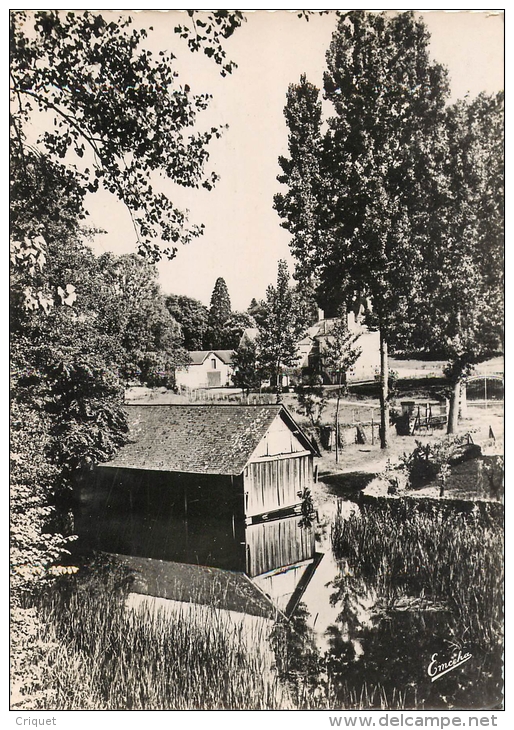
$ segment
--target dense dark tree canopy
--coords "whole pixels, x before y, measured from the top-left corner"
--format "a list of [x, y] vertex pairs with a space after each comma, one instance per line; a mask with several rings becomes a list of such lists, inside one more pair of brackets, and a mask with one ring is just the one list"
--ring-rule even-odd
[[172, 295], [167, 296], [165, 301], [167, 309], [180, 326], [183, 339], [183, 345], [187, 351], [203, 350], [208, 324], [208, 309], [199, 301], [185, 295]]
[[286, 106], [284, 112], [289, 132], [289, 157], [279, 157], [279, 163], [283, 172], [277, 179], [288, 187], [287, 193], [279, 193], [274, 196], [274, 206], [282, 220], [281, 225], [291, 233], [293, 252], [298, 252], [296, 271], [300, 279], [307, 280], [312, 274], [312, 257], [323, 245], [324, 236], [322, 226], [325, 179], [323, 173], [323, 146], [321, 132], [322, 112], [318, 89], [307, 81], [304, 74], [298, 84], [291, 84], [288, 89]]
[[[114, 336], [119, 352], [119, 374], [126, 381], [136, 380], [154, 385], [165, 385], [169, 383], [174, 367], [187, 363], [187, 356], [183, 347], [180, 327], [167, 308], [157, 280], [157, 268], [134, 253], [118, 257], [106, 253], [99, 258], [98, 263], [102, 276], [102, 297], [98, 304], [97, 328], [110, 332]], [[160, 379], [157, 370], [164, 370]]]
[[[77, 469], [111, 457], [124, 441], [126, 426], [123, 410], [123, 393], [118, 376], [119, 354], [117, 339], [107, 327], [98, 327], [99, 311], [98, 304], [102, 298], [102, 276], [96, 259], [80, 240], [71, 238], [66, 230], [65, 245], [57, 234], [48, 246], [48, 262], [31, 275], [27, 272], [27, 280], [35, 283], [38, 291], [46, 293], [49, 304], [46, 309], [40, 306], [29, 309], [17, 298], [13, 299], [11, 341], [11, 430], [13, 441], [11, 482], [12, 511], [16, 514], [26, 506], [27, 492], [33, 493], [33, 532], [22, 531], [13, 534], [13, 548], [16, 552], [19, 570], [27, 570], [40, 577], [57, 558], [65, 536], [70, 534], [71, 525], [66, 522], [72, 476]], [[23, 290], [22, 269], [14, 279], [17, 289]], [[71, 294], [62, 290], [59, 283], [68, 280]], [[35, 536], [38, 530], [46, 532], [46, 537], [38, 542]], [[31, 436], [36, 427], [39, 432], [37, 440]]]
[[422, 251], [423, 277], [416, 294], [410, 299], [408, 316], [396, 331], [397, 345], [411, 352], [435, 355], [448, 360], [447, 372], [452, 384], [451, 410], [448, 431], [456, 431], [460, 382], [473, 366], [503, 351], [504, 287], [503, 274], [504, 222], [503, 119], [504, 114], [503, 93], [490, 97], [482, 94], [473, 101], [460, 101], [448, 108], [443, 133], [447, 154], [444, 169], [446, 192], [431, 222], [430, 237]]
[[318, 270], [319, 278], [328, 285], [336, 281], [345, 289], [347, 298], [356, 290], [371, 298], [382, 332], [387, 336], [394, 317], [409, 296], [414, 282], [412, 275], [415, 263], [415, 239], [424, 234], [425, 214], [437, 194], [437, 177], [432, 174], [437, 167], [439, 148], [437, 139], [448, 91], [446, 75], [442, 67], [430, 61], [428, 50], [429, 37], [423, 23], [411, 13], [402, 13], [391, 18], [381, 14], [350, 12], [342, 15], [327, 54], [327, 70], [324, 81], [326, 97], [332, 102], [336, 113], [329, 121], [329, 130], [325, 140], [325, 158], [330, 180], [331, 196], [327, 202], [328, 224], [328, 252]]
[[226, 334], [224, 327], [232, 312], [230, 298], [227, 286], [225, 281], [222, 277], [218, 277], [215, 284], [211, 297], [208, 320], [208, 326], [205, 343], [208, 349], [224, 349], [226, 346]]
[[252, 299], [249, 306], [246, 312], [255, 320], [257, 325], [262, 324], [265, 318], [266, 312], [266, 303], [262, 300], [257, 301], [256, 297]]
[[261, 376], [257, 343], [255, 340], [250, 338], [243, 338], [239, 343], [234, 353], [233, 360], [234, 373], [233, 378], [234, 385], [240, 388], [248, 394], [253, 390], [259, 389], [261, 382]]
[[322, 314], [323, 310], [318, 307], [317, 296], [315, 288], [309, 280], [305, 281], [300, 281], [293, 287], [297, 303], [299, 316], [303, 323], [305, 329], [316, 323]]

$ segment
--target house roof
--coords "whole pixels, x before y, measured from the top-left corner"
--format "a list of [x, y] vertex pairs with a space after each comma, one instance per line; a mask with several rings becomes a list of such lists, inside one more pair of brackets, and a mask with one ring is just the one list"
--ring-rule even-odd
[[309, 328], [308, 328], [307, 332], [310, 337], [314, 339], [330, 335], [333, 330], [335, 326], [341, 319], [335, 318], [321, 320], [316, 323]]
[[209, 355], [213, 354], [217, 356], [220, 360], [226, 364], [231, 364], [233, 361], [234, 350], [209, 350], [207, 351], [190, 351], [189, 353], [191, 360], [190, 364], [195, 365], [201, 365], [206, 360]]
[[244, 329], [240, 341], [241, 342], [245, 340], [251, 342], [255, 342], [259, 334], [259, 329], [256, 327], [251, 327]]
[[283, 405], [174, 405], [125, 405], [129, 423], [129, 441], [112, 460], [102, 466], [135, 469], [191, 473], [237, 475], [241, 473], [248, 461], [274, 420], [279, 414], [309, 451], [317, 455], [315, 447], [294, 421]]

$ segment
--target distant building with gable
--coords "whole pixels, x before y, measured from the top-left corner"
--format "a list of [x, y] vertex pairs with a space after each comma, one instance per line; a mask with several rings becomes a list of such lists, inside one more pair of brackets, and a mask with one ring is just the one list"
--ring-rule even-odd
[[176, 370], [175, 377], [176, 385], [191, 388], [204, 388], [227, 387], [232, 386], [233, 366], [233, 350], [208, 350], [206, 351], [190, 351], [189, 354], [191, 360], [190, 364], [181, 368]]
[[[301, 370], [305, 373], [316, 372], [321, 375], [325, 384], [336, 384], [338, 375], [325, 367], [324, 360], [325, 355], [330, 348], [333, 337], [332, 333], [334, 326], [341, 321], [337, 318], [322, 318], [308, 329], [305, 336], [298, 344]], [[352, 311], [348, 315], [347, 324], [349, 332], [357, 337], [354, 347], [360, 349], [361, 353], [355, 363], [346, 374], [346, 382], [354, 382], [374, 379], [380, 370], [380, 336], [378, 331], [370, 331]]]

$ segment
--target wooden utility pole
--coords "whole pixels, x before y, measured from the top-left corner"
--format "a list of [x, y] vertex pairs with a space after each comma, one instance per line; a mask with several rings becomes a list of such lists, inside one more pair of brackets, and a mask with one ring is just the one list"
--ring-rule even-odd
[[383, 329], [380, 327], [380, 361], [381, 365], [380, 376], [380, 408], [381, 412], [380, 423], [380, 438], [381, 448], [386, 449], [389, 445], [389, 411], [388, 388], [388, 346], [387, 341], [383, 333]]

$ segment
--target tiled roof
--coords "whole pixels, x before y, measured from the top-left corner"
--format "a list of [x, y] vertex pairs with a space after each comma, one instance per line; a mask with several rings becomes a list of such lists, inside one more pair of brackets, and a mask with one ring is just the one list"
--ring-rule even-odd
[[191, 364], [202, 364], [206, 358], [210, 351], [189, 351], [189, 355], [191, 360]]
[[215, 354], [226, 364], [231, 364], [233, 361], [234, 351], [232, 350], [215, 350], [214, 353]]
[[274, 420], [281, 410], [293, 428], [297, 428], [287, 411], [280, 405], [203, 405], [125, 405], [129, 422], [129, 443], [120, 450], [114, 459], [103, 466], [138, 469], [195, 473], [236, 475], [241, 473], [252, 454]]
[[233, 360], [234, 350], [209, 350], [207, 351], [190, 351], [189, 355], [191, 359], [191, 364], [196, 365], [201, 365], [210, 354], [214, 354], [221, 360], [226, 364], [231, 364]]

